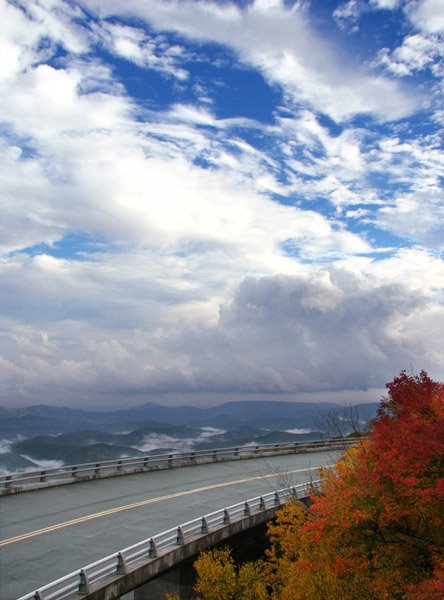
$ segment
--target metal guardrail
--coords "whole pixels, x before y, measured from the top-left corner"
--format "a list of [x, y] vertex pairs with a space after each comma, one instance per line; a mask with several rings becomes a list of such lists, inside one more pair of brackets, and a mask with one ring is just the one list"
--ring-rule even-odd
[[336, 439], [334, 440], [255, 445], [233, 447], [177, 453], [149, 455], [74, 465], [65, 466], [57, 468], [22, 472], [0, 476], [0, 495], [32, 489], [37, 489], [65, 483], [71, 483], [127, 474], [139, 473], [147, 471], [215, 462], [226, 460], [232, 460], [259, 457], [265, 455], [292, 453], [299, 453], [327, 449], [340, 449], [356, 443], [356, 439]]
[[279, 507], [291, 498], [301, 499], [308, 497], [313, 490], [319, 490], [322, 480], [316, 480], [265, 494], [210, 513], [151, 537], [110, 555], [86, 566], [19, 598], [19, 600], [62, 600], [88, 594], [92, 585], [106, 578], [124, 576], [128, 568], [138, 562], [141, 566], [169, 552], [186, 543], [208, 535], [217, 529], [274, 507]]

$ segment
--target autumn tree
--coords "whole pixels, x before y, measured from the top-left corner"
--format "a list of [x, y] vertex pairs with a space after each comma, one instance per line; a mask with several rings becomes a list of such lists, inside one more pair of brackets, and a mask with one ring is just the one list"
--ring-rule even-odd
[[[424, 371], [414, 377], [403, 372], [387, 385], [388, 396], [382, 401], [372, 433], [356, 447], [347, 451], [332, 471], [325, 470], [322, 494], [313, 496], [310, 512], [295, 501], [287, 503], [269, 528], [270, 547], [265, 560], [236, 568], [229, 555], [207, 556], [197, 562], [199, 598], [207, 600], [250, 599], [244, 593], [256, 586], [258, 599], [283, 600], [441, 600], [444, 596], [443, 574], [444, 566], [442, 551], [444, 539], [443, 522], [444, 475], [444, 385], [431, 380]], [[229, 573], [234, 586], [225, 596], [210, 595], [223, 581], [226, 586]], [[251, 577], [249, 586], [245, 584], [247, 572]]]
[[198, 597], [207, 600], [267, 600], [269, 597], [266, 590], [267, 585], [263, 575], [261, 562], [243, 564], [239, 567], [236, 566], [228, 548], [209, 550], [201, 554], [194, 565], [198, 574], [198, 579], [195, 589], [198, 593]]

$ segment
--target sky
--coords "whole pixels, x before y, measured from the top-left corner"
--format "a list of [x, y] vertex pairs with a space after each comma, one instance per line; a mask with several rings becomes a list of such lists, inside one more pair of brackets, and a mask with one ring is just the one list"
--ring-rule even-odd
[[443, 105], [444, 1], [437, 0], [0, 0], [0, 404], [8, 407], [36, 404], [113, 408], [146, 403], [209, 405], [229, 400], [260, 399], [360, 402], [379, 400], [385, 384], [403, 369], [415, 373], [425, 368], [433, 379], [444, 379], [444, 298]]

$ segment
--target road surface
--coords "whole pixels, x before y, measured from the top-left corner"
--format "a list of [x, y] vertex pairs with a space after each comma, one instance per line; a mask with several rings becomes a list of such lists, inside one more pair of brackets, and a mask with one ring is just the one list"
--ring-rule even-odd
[[0, 497], [0, 596], [2, 600], [15, 600], [26, 593], [125, 547], [206, 513], [276, 489], [307, 481], [310, 469], [336, 461], [337, 455], [331, 451], [242, 460], [157, 471], [87, 482], [7, 496]]

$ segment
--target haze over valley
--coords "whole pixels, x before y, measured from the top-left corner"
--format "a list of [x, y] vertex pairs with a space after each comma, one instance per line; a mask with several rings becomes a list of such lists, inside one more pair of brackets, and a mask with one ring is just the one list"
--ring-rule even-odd
[[[278, 402], [274, 401], [250, 402], [239, 401], [208, 408], [199, 408], [190, 406], [166, 407], [152, 403], [125, 410], [109, 412], [96, 412], [46, 406], [34, 406], [22, 409], [0, 409], [0, 470], [4, 473], [41, 468], [47, 468], [156, 453], [170, 453], [254, 444], [268, 444], [323, 439], [351, 432], [356, 425], [364, 430], [367, 421], [375, 416], [377, 403], [358, 405], [352, 409], [332, 403], [319, 404]], [[325, 416], [336, 414], [336, 419], [330, 420], [330, 431]], [[336, 430], [331, 427], [332, 423], [337, 425]]]

